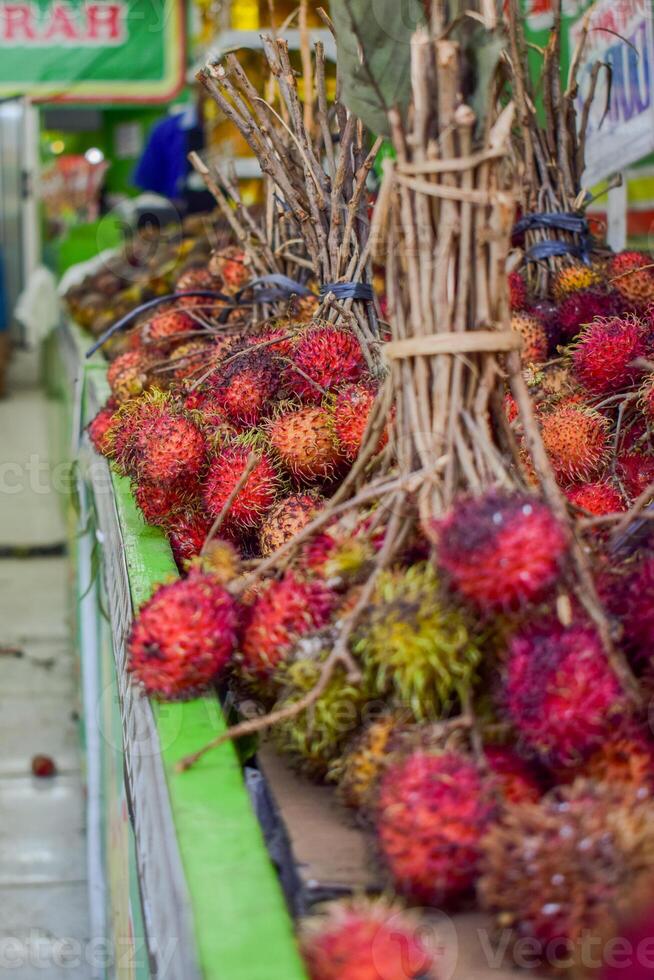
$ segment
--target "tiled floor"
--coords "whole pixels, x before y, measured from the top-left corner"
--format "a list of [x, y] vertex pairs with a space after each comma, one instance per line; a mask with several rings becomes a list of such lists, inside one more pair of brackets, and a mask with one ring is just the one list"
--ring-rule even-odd
[[[88, 928], [84, 822], [84, 792], [80, 768], [77, 666], [70, 639], [67, 598], [69, 567], [66, 557], [0, 557], [0, 805], [0, 973], [16, 980], [86, 980], [91, 974], [87, 961]], [[53, 408], [35, 388], [16, 385], [16, 376], [8, 399], [0, 402], [0, 550], [12, 546], [53, 546], [65, 539], [56, 494], [45, 479], [48, 454], [46, 413]], [[53, 757], [59, 772], [53, 779], [37, 779], [30, 774], [30, 759], [39, 752]]]

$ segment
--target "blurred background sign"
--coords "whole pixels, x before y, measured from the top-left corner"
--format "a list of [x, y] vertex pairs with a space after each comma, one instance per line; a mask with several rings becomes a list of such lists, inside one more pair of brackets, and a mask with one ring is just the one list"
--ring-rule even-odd
[[181, 0], [40, 0], [0, 0], [0, 97], [27, 94], [33, 98], [72, 103], [164, 102], [173, 98], [184, 82], [186, 50], [184, 5]]
[[[596, 93], [590, 113], [586, 151], [585, 183], [589, 185], [620, 171], [654, 151], [654, 51], [653, 6], [651, 0], [599, 0], [590, 10], [589, 33], [579, 77], [578, 111], [580, 115], [592, 85], [593, 66], [599, 62], [606, 66], [600, 73]], [[582, 29], [583, 19], [576, 22], [571, 29], [571, 40], [573, 49]]]

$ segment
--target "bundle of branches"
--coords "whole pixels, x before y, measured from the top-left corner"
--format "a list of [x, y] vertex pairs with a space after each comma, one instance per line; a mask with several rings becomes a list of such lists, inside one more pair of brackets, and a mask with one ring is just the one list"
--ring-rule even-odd
[[[523, 492], [528, 482], [521, 458], [527, 456], [551, 510], [567, 530], [571, 559], [562, 579], [557, 608], [561, 619], [570, 621], [573, 595], [596, 624], [616, 673], [635, 700], [638, 690], [625, 660], [613, 647], [609, 625], [597, 595], [587, 557], [578, 540], [546, 455], [522, 371], [519, 336], [510, 329], [506, 274], [515, 200], [509, 154], [513, 104], [500, 109], [494, 97], [484, 117], [477, 116], [462, 92], [464, 49], [443, 30], [434, 35], [419, 29], [411, 43], [412, 104], [405, 125], [398, 110], [389, 111], [397, 162], [388, 163], [370, 235], [377, 248], [385, 240], [392, 340], [382, 350], [390, 371], [370, 420], [359, 462], [338, 492], [303, 530], [231, 587], [241, 594], [297, 565], [308, 541], [350, 511], [358, 515], [355, 525], [376, 542], [348, 610], [314, 637], [325, 654], [310, 688], [264, 716], [243, 722], [181, 763], [184, 769], [219, 742], [291, 721], [325, 696], [338, 670], [356, 688], [367, 676], [353, 639], [365, 632], [365, 622], [387, 569], [411, 564], [411, 541], [423, 540], [462, 494], [480, 495], [491, 488]], [[524, 446], [519, 451], [502, 409], [508, 376], [519, 411]], [[394, 406], [390, 444], [379, 454], [381, 433]], [[465, 724], [473, 725], [469, 702], [462, 696], [459, 706]], [[452, 705], [441, 724], [452, 724]], [[489, 18], [485, 29], [496, 30], [495, 21]]]
[[265, 58], [277, 86], [280, 110], [261, 97], [234, 55], [204, 69], [198, 76], [224, 113], [239, 129], [258, 159], [262, 169], [274, 186], [273, 199], [283, 215], [283, 224], [277, 221], [277, 230], [271, 233], [270, 217], [262, 239], [267, 242], [257, 263], [262, 272], [273, 273], [278, 269], [280, 256], [288, 259], [290, 242], [300, 245], [298, 266], [306, 268], [300, 249], [305, 248], [309, 260], [311, 277], [320, 288], [320, 306], [317, 315], [329, 320], [345, 319], [358, 337], [371, 369], [380, 370], [378, 327], [372, 291], [368, 231], [366, 181], [381, 143], [378, 139], [370, 148], [363, 125], [338, 102], [330, 107], [326, 94], [324, 49], [317, 43], [312, 84], [304, 87], [316, 101], [313, 114], [306, 113], [285, 40], [264, 37]]
[[517, 227], [524, 232], [531, 287], [541, 296], [548, 295], [551, 276], [562, 266], [573, 262], [588, 261], [595, 244], [590, 236], [584, 212], [588, 202], [582, 181], [585, 164], [585, 144], [591, 108], [601, 71], [608, 67], [598, 61], [592, 68], [589, 93], [579, 120], [575, 103], [578, 96], [577, 76], [587, 41], [588, 23], [584, 22], [571, 63], [567, 84], [563, 84], [561, 74], [561, 28], [562, 0], [553, 3], [554, 23], [547, 46], [542, 53], [542, 68], [536, 81], [530, 74], [524, 30], [524, 18], [519, 0], [508, 0], [508, 17], [510, 52], [508, 59], [520, 137], [514, 141], [523, 216]]

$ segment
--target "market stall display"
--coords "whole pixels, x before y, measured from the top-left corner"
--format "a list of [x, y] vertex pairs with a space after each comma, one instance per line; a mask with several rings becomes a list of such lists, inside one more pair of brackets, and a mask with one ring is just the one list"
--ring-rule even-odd
[[[108, 398], [87, 427], [92, 445], [113, 465], [115, 484], [167, 538], [180, 575], [153, 582], [135, 600], [120, 682], [158, 702], [187, 702], [218, 689], [232, 724], [178, 753], [167, 773], [172, 797], [233, 741], [248, 760], [267, 733], [259, 771], [272, 747], [304, 779], [337, 787], [340, 822], [356, 820], [368, 843], [375, 890], [393, 894], [382, 899], [357, 895], [325, 908], [301, 908], [300, 947], [311, 980], [456, 976], [428, 923], [475, 907], [486, 914], [507, 962], [582, 977], [606, 965], [596, 951], [644, 917], [654, 900], [653, 742], [648, 723], [653, 583], [649, 508], [654, 486], [653, 405], [654, 262], [646, 253], [613, 253], [590, 236], [583, 211], [584, 129], [575, 122], [575, 81], [561, 91], [558, 21], [543, 59], [545, 117], [535, 111], [516, 3], [509, 4], [508, 31], [489, 3], [472, 4], [475, 17], [449, 19], [438, 2], [411, 37], [406, 107], [387, 103], [352, 3], [334, 4], [337, 51], [344, 23], [353, 37], [394, 149], [373, 202], [367, 182], [380, 146], [347, 103], [328, 98], [322, 45], [306, 52], [299, 80], [283, 39], [264, 38], [265, 99], [233, 54], [201, 71], [200, 80], [256, 156], [266, 176], [264, 209], [249, 212], [233, 179], [195, 157], [193, 163], [217, 199], [221, 240], [183, 237], [143, 267], [147, 285], [111, 311], [93, 308], [92, 296], [115, 292], [117, 279], [79, 286], [67, 299], [109, 354]], [[375, 269], [383, 270], [384, 296], [374, 296]], [[573, 68], [587, 38], [583, 28]]]

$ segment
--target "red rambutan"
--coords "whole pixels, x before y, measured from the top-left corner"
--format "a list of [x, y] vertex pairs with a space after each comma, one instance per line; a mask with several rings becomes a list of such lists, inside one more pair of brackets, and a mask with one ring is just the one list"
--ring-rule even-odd
[[621, 494], [608, 480], [572, 486], [564, 491], [570, 502], [595, 516], [603, 516], [624, 511], [626, 506]]
[[88, 425], [87, 430], [90, 440], [96, 451], [102, 455], [107, 456], [111, 455], [111, 439], [109, 435], [111, 425], [113, 420], [117, 405], [112, 399], [100, 409]]
[[542, 322], [535, 316], [523, 312], [513, 314], [511, 318], [511, 329], [519, 333], [523, 342], [521, 357], [523, 364], [540, 363], [546, 361], [548, 352], [548, 338]]
[[123, 402], [132, 397], [137, 396], [147, 388], [148, 380], [147, 372], [149, 364], [149, 357], [141, 350], [127, 351], [114, 359], [109, 366], [107, 372], [107, 380], [112, 392], [119, 402]]
[[585, 762], [578, 774], [589, 779], [612, 784], [624, 783], [636, 787], [646, 787], [654, 790], [654, 745], [636, 725], [624, 725], [605, 740], [602, 744]]
[[197, 324], [188, 314], [181, 310], [172, 310], [159, 313], [154, 316], [146, 328], [146, 334], [148, 342], [158, 344], [168, 344], [180, 340], [187, 334], [197, 329]]
[[614, 317], [609, 319], [598, 319], [586, 326], [582, 331], [572, 355], [574, 375], [583, 387], [594, 395], [612, 394], [632, 383], [641, 372], [632, 362], [646, 353], [642, 325], [634, 317]]
[[213, 275], [207, 267], [201, 266], [197, 266], [188, 269], [182, 273], [177, 279], [175, 283], [175, 291], [178, 292], [198, 290], [216, 290], [220, 283]]
[[512, 311], [519, 311], [524, 309], [527, 304], [528, 296], [528, 292], [526, 283], [522, 275], [517, 270], [509, 274], [508, 279], [510, 306]]
[[281, 580], [272, 582], [256, 598], [249, 612], [241, 643], [241, 651], [244, 674], [261, 680], [269, 677], [290, 653], [299, 638], [325, 626], [335, 606], [336, 598], [333, 592], [320, 581], [302, 581], [288, 571]]
[[172, 552], [179, 570], [184, 570], [186, 562], [200, 554], [210, 530], [212, 522], [202, 510], [187, 509], [174, 516], [167, 523], [167, 533]]
[[310, 329], [300, 336], [291, 359], [293, 363], [286, 372], [288, 389], [295, 393], [306, 403], [315, 404], [319, 403], [325, 393], [341, 385], [359, 381], [365, 373], [366, 363], [359, 343], [355, 336], [348, 331], [328, 326], [319, 326]]
[[189, 502], [189, 494], [185, 487], [178, 485], [153, 484], [141, 482], [134, 487], [134, 496], [147, 524], [158, 526], [164, 526], [178, 514]]
[[285, 467], [298, 480], [309, 482], [331, 479], [343, 464], [344, 460], [336, 439], [328, 412], [321, 408], [308, 406], [301, 409], [282, 414], [272, 421], [268, 430], [271, 444]]
[[452, 750], [437, 755], [418, 749], [405, 758], [389, 765], [380, 782], [376, 808], [376, 826], [379, 848], [397, 891], [415, 901], [436, 905], [460, 896], [471, 888], [477, 875], [481, 841], [494, 816], [495, 808], [489, 781], [484, 780], [476, 765], [466, 757]]
[[291, 357], [293, 350], [293, 335], [299, 327], [290, 322], [279, 326], [269, 326], [261, 332], [247, 339], [247, 344], [258, 350], [264, 351], [283, 357]]
[[566, 401], [540, 418], [542, 439], [550, 461], [558, 478], [567, 481], [586, 480], [598, 473], [607, 463], [610, 449], [608, 432], [609, 426], [608, 420], [598, 412], [580, 405]]
[[271, 405], [271, 400], [279, 387], [279, 370], [273, 357], [265, 351], [244, 354], [238, 357], [217, 374], [208, 379], [207, 386], [216, 405], [223, 409], [230, 420], [238, 425], [256, 426]]
[[170, 700], [192, 696], [209, 685], [228, 664], [236, 646], [237, 610], [234, 599], [210, 577], [198, 575], [160, 586], [149, 601], [140, 609], [131, 631], [128, 643], [129, 667], [151, 696], [164, 700]]
[[271, 510], [266, 517], [259, 531], [259, 542], [262, 555], [267, 556], [271, 554], [293, 537], [309, 523], [319, 510], [324, 499], [311, 494], [293, 494], [281, 499]]
[[152, 424], [156, 423], [172, 409], [172, 404], [169, 398], [159, 393], [153, 396], [147, 395], [131, 399], [123, 404], [113, 417], [106, 434], [106, 440], [109, 450], [109, 456], [114, 462], [119, 472], [132, 476], [136, 474], [135, 444], [138, 437]]
[[507, 420], [511, 424], [518, 418], [519, 414], [518, 406], [512, 394], [511, 393], [507, 393], [504, 398], [504, 409]]
[[310, 980], [437, 980], [432, 971], [434, 953], [426, 949], [420, 938], [420, 924], [399, 908], [378, 900], [360, 899], [332, 903], [317, 921], [305, 926], [301, 939], [301, 946]]
[[639, 406], [649, 425], [654, 424], [654, 376], [650, 375], [644, 381], [639, 394]]
[[149, 422], [136, 433], [133, 442], [134, 465], [139, 478], [146, 482], [169, 486], [181, 480], [193, 480], [197, 478], [205, 463], [207, 451], [207, 445], [203, 434], [190, 418], [180, 412], [173, 410], [172, 405], [168, 410], [164, 410], [159, 417]]
[[[333, 420], [334, 428], [341, 450], [349, 462], [353, 462], [357, 457], [361, 449], [363, 439], [377, 394], [373, 386], [363, 383], [342, 387], [337, 391], [333, 409]], [[385, 430], [380, 438], [376, 451], [380, 452], [388, 442], [388, 434]]]
[[562, 342], [569, 342], [581, 331], [582, 327], [590, 323], [599, 317], [611, 317], [617, 315], [620, 311], [618, 302], [614, 293], [606, 294], [598, 291], [587, 290], [574, 293], [563, 300], [556, 310], [555, 318]]
[[[224, 527], [228, 529], [239, 529], [246, 530], [258, 528], [277, 498], [278, 476], [274, 465], [267, 455], [261, 454], [258, 461], [235, 497], [225, 518]], [[242, 446], [225, 446], [211, 461], [203, 483], [203, 498], [209, 514], [214, 518], [220, 515], [230, 495], [238, 484], [248, 464], [250, 451]]]
[[623, 642], [626, 650], [636, 664], [651, 675], [654, 662], [654, 558], [645, 558], [616, 588], [616, 594], [609, 603], [623, 624]]
[[492, 489], [481, 498], [462, 498], [444, 519], [431, 527], [437, 538], [437, 565], [445, 572], [456, 591], [483, 610], [506, 608], [542, 597], [557, 578], [568, 545], [566, 533], [545, 504], [525, 494], [506, 494]]
[[639, 307], [645, 306], [654, 300], [654, 270], [651, 256], [644, 253], [635, 251], [624, 251], [614, 256], [609, 263], [608, 270], [608, 277], [612, 287], [627, 301]]
[[503, 799], [508, 803], [536, 802], [542, 795], [542, 789], [529, 766], [511, 749], [503, 746], [488, 746], [483, 750], [492, 776], [493, 782], [497, 787]]
[[616, 462], [616, 469], [622, 483], [630, 499], [634, 500], [642, 494], [650, 485], [654, 484], [654, 457], [634, 450], [633, 452], [623, 452], [618, 455]]
[[343, 456], [336, 440], [329, 415], [324, 409], [307, 407], [293, 412], [286, 412], [274, 420], [269, 427], [270, 442], [285, 467], [296, 479], [309, 483], [319, 480], [330, 480], [344, 464]]
[[224, 429], [226, 433], [236, 434], [242, 428], [234, 426], [224, 409], [217, 404], [211, 389], [205, 386], [201, 387], [183, 396], [183, 406], [203, 428], [212, 429]]
[[506, 669], [505, 696], [508, 714], [525, 746], [547, 764], [554, 766], [576, 766], [609, 737], [617, 721], [625, 716], [625, 701], [620, 684], [608, 663], [600, 640], [593, 626], [578, 622], [566, 628], [557, 620], [547, 619], [526, 627], [511, 638]]

